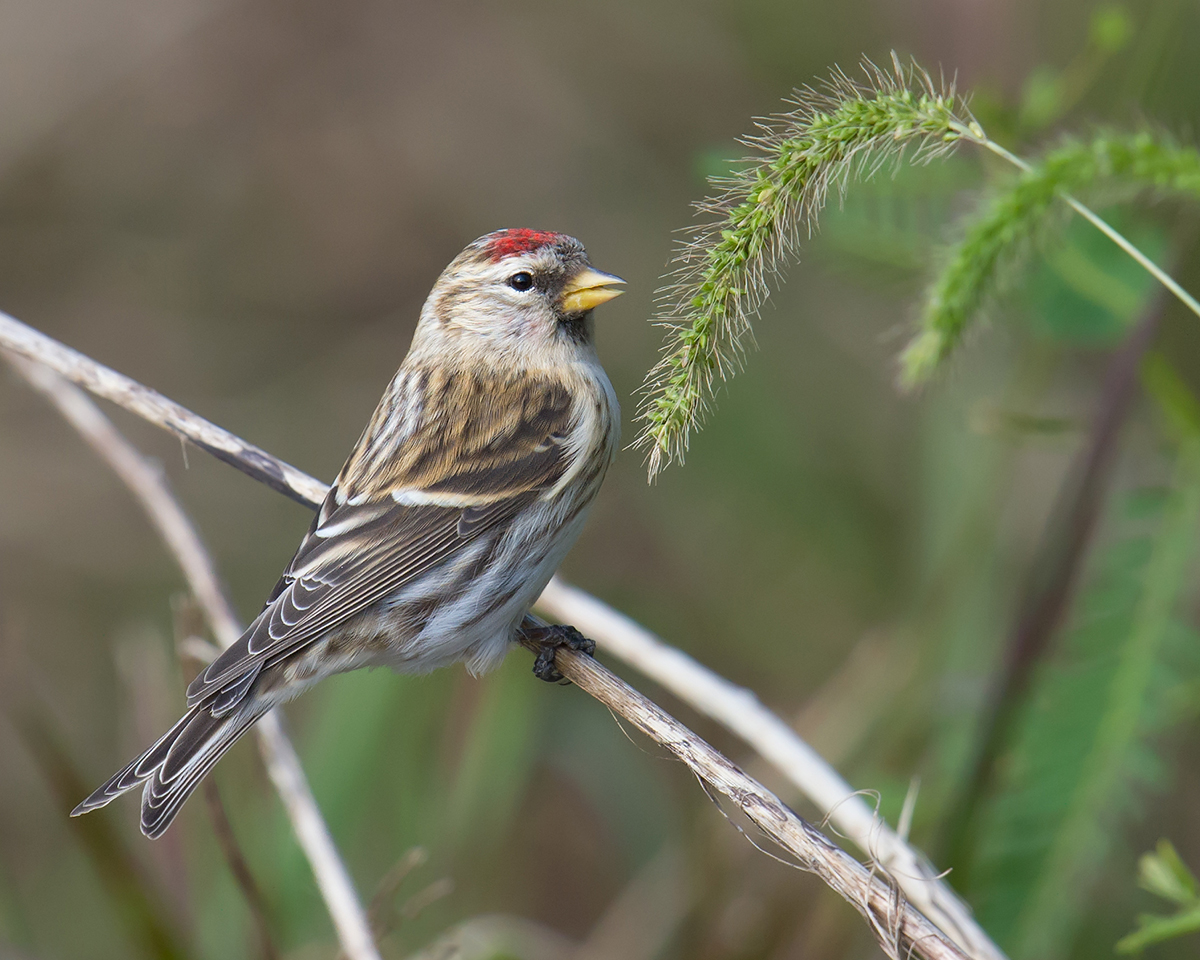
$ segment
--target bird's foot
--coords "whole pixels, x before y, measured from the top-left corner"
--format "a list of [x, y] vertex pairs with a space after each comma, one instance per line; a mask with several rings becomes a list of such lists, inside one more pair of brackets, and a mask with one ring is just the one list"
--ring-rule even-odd
[[562, 647], [592, 656], [595, 650], [595, 641], [584, 637], [576, 628], [566, 625], [535, 626], [522, 627], [522, 636], [530, 644], [539, 649], [532, 669], [535, 676], [546, 682], [558, 683], [564, 680], [562, 673], [558, 670], [555, 662], [558, 649]]

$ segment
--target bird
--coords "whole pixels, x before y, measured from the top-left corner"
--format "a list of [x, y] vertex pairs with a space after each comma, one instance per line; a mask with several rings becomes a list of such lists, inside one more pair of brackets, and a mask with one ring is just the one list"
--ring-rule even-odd
[[168, 732], [79, 804], [70, 815], [82, 816], [143, 783], [140, 828], [150, 838], [162, 836], [199, 782], [258, 718], [328, 676], [362, 667], [387, 666], [401, 673], [423, 673], [460, 661], [476, 676], [496, 667], [516, 640], [541, 645], [533, 672], [544, 680], [561, 680], [553, 660], [559, 645], [592, 653], [595, 645], [570, 626], [544, 624], [528, 611], [574, 542], [619, 445], [619, 403], [594, 349], [592, 310], [622, 293], [620, 278], [593, 268], [581, 242], [562, 233], [504, 228], [467, 245], [437, 279], [421, 311], [409, 350], [262, 610], [240, 637], [196, 676], [187, 689], [187, 710]]

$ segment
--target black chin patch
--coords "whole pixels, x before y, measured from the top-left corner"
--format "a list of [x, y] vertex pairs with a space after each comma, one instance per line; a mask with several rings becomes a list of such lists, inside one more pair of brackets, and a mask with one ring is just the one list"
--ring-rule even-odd
[[558, 314], [558, 327], [567, 338], [576, 343], [586, 344], [591, 341], [592, 326], [591, 321], [591, 311], [582, 313], [564, 314]]

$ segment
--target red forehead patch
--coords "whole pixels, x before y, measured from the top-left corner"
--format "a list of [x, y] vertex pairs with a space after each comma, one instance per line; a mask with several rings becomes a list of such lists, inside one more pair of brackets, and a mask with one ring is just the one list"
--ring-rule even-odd
[[489, 241], [486, 248], [492, 261], [495, 262], [513, 255], [533, 252], [555, 241], [560, 235], [556, 233], [520, 228], [498, 231]]

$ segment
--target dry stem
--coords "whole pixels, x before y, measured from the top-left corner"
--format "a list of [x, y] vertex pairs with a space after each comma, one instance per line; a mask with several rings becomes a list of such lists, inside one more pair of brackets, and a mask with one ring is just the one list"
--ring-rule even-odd
[[[958, 947], [943, 938], [928, 920], [910, 905], [898, 886], [883, 882], [794, 813], [710, 746], [593, 660], [560, 652], [559, 667], [566, 676], [679, 756], [698, 776], [734, 801], [762, 830], [796, 856], [804, 869], [814, 872], [865, 916], [891, 957], [911, 954], [933, 960], [969, 957]], [[296, 500], [315, 508], [325, 494], [326, 486], [149, 389], [0, 313], [0, 345], [38, 362], [209, 451]], [[940, 898], [924, 892], [910, 898], [941, 910], [946, 933], [963, 943], [976, 958], [1003, 958], [1002, 954], [971, 921], [961, 904], [932, 874], [922, 858], [891, 833], [894, 840], [890, 855], [896, 868], [911, 864], [912, 875], [901, 873], [895, 880], [923, 891], [934, 884], [942, 889]], [[836, 789], [807, 782], [801, 766], [781, 764], [781, 749], [766, 749], [762, 729], [778, 735], [787, 726], [759, 705], [761, 713], [732, 711], [707, 705], [704, 693], [692, 692], [691, 702], [733, 729], [796, 780], [800, 788], [831, 814], [844, 806], [852, 792], [839, 777]], [[878, 821], [871, 817], [871, 827], [848, 830], [871, 854], [880, 846]], [[643, 669], [655, 657], [637, 656], [638, 636], [630, 633], [622, 655]], [[791, 750], [815, 756], [805, 743], [787, 729]], [[574, 623], [586, 632], [606, 633], [585, 616], [575, 616]], [[807, 768], [827, 777], [833, 771], [822, 761]], [[743, 709], [754, 697], [746, 692], [741, 697]], [[763, 726], [764, 714], [775, 721]]]
[[[44, 394], [96, 452], [110, 465], [139, 501], [179, 565], [221, 648], [229, 647], [243, 631], [223, 591], [209, 555], [192, 524], [171, 493], [160, 470], [134, 448], [83, 392], [65, 381], [50, 368], [9, 354], [10, 363], [37, 389]], [[284, 804], [297, 837], [306, 854], [346, 955], [355, 960], [380, 960], [364, 912], [309, 787], [298, 758], [274, 710], [259, 720], [255, 728], [267, 770]], [[72, 366], [87, 368], [92, 362], [75, 353]], [[129, 381], [136, 390], [123, 390], [119, 396], [136, 396], [145, 389]], [[146, 405], [129, 408], [145, 416]], [[57, 353], [70, 355], [75, 352], [60, 347]], [[9, 318], [0, 314], [1, 331]]]
[[560, 647], [555, 661], [559, 671], [569, 680], [639, 728], [682, 760], [698, 777], [733, 801], [760, 830], [795, 857], [801, 869], [814, 873], [865, 917], [886, 954], [896, 960], [912, 955], [932, 960], [966, 960], [968, 955], [940, 934], [933, 924], [909, 904], [894, 884], [886, 882], [838, 847], [710, 745], [590, 657]]
[[981, 960], [1005, 960], [1005, 955], [975, 921], [968, 908], [924, 857], [905, 842], [850, 785], [779, 716], [764, 706], [751, 689], [739, 687], [700, 664], [684, 652], [669, 645], [631, 619], [596, 598], [556, 578], [551, 581], [537, 602], [538, 608], [558, 621], [574, 625], [597, 643], [599, 648], [633, 667], [742, 739], [789, 779], [822, 813], [838, 831], [886, 869], [907, 898], [958, 944]]
[[128, 410], [192, 443], [272, 488], [305, 505], [319, 504], [324, 495], [325, 485], [156, 392], [0, 312], [0, 346], [56, 371], [62, 377]]

